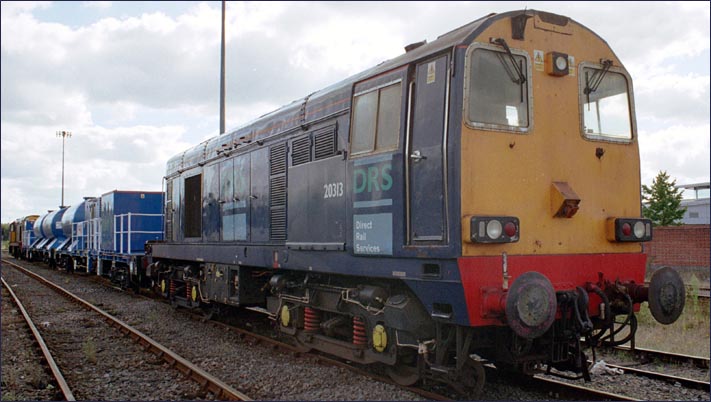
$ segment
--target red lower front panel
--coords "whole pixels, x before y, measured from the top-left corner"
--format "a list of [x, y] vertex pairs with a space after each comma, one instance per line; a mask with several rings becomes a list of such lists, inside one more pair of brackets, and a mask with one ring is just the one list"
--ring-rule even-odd
[[[482, 257], [461, 257], [458, 262], [471, 326], [500, 325], [505, 323], [501, 316], [493, 315], [487, 306], [491, 305], [491, 296], [507, 290], [520, 275], [526, 272], [535, 271], [544, 275], [551, 281], [555, 290], [573, 290], [577, 286], [585, 287], [587, 283], [596, 284], [605, 280], [626, 282], [633, 281], [639, 284], [644, 282], [646, 255], [641, 253], [632, 254], [599, 254], [520, 256], [507, 256], [504, 263], [504, 256]], [[593, 294], [590, 298], [590, 316], [599, 315], [599, 298]], [[509, 278], [505, 278], [504, 270]]]

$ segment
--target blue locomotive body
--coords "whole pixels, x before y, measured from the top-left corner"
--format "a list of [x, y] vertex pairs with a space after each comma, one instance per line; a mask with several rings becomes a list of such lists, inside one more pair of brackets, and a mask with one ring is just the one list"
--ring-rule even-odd
[[[409, 72], [414, 74], [426, 67], [395, 67], [416, 60], [432, 50], [416, 50], [289, 105], [233, 132], [209, 140], [172, 158], [168, 163], [166, 178], [166, 242], [152, 244], [152, 257], [193, 262], [282, 269], [397, 280], [407, 284], [432, 314], [437, 312], [435, 306], [445, 306], [452, 322], [467, 326], [468, 318], [456, 260], [461, 238], [457, 225], [447, 222], [445, 210], [458, 210], [458, 198], [446, 196], [443, 178], [445, 169], [450, 170], [449, 181], [457, 181], [455, 148], [441, 145], [446, 123], [443, 118], [434, 124], [424, 111], [414, 117], [412, 130], [420, 149], [432, 155], [426, 170], [414, 165], [406, 156], [405, 132], [409, 99], [403, 94]], [[352, 94], [369, 93], [375, 96], [395, 98], [396, 118], [395, 137], [349, 156]], [[447, 44], [456, 37], [437, 45], [434, 52], [444, 52], [444, 57], [436, 60], [441, 72], [433, 87], [418, 96], [421, 103], [437, 103], [445, 97], [449, 51]], [[238, 305], [240, 300], [227, 299]]]
[[[458, 262], [462, 239], [456, 186], [459, 181], [459, 137], [448, 130], [461, 124], [461, 107], [450, 107], [448, 99], [461, 99], [462, 84], [452, 85], [454, 71], [463, 70], [466, 48], [457, 47], [488, 21], [483, 19], [411, 50], [402, 55], [266, 115], [234, 131], [210, 139], [168, 160], [166, 173], [165, 240], [146, 245], [152, 261], [146, 272], [173, 303], [193, 308], [210, 308], [218, 304], [236, 307], [257, 305], [279, 322], [278, 330], [295, 338], [298, 343], [363, 363], [379, 362], [398, 369], [390, 375], [404, 384], [421, 377], [412, 365], [425, 340], [445, 336], [438, 328], [449, 332], [471, 328]], [[371, 348], [374, 338], [392, 340]]]

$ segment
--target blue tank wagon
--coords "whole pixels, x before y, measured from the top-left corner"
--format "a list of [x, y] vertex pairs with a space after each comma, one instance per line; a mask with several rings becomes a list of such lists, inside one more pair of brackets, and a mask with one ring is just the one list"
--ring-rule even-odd
[[38, 240], [35, 245], [31, 247], [30, 252], [33, 259], [38, 259], [48, 263], [51, 266], [55, 266], [56, 262], [55, 258], [56, 254], [56, 250], [65, 245], [68, 240], [64, 235], [62, 228], [62, 218], [67, 208], [60, 208], [41, 217], [36, 221], [33, 228], [35, 235]]
[[76, 235], [76, 229], [81, 223], [85, 221], [85, 208], [86, 200], [68, 208], [62, 218], [62, 230], [64, 235], [67, 240], [62, 247], [57, 250], [57, 263], [58, 267], [68, 269], [73, 268], [73, 256], [76, 256], [79, 251], [84, 248], [84, 238]]

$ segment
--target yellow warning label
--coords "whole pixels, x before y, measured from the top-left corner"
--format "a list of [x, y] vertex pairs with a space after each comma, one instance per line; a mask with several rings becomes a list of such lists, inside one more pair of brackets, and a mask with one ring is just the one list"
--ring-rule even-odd
[[568, 57], [569, 73], [570, 76], [575, 76], [576, 74], [575, 60], [574, 56], [569, 55]]
[[436, 63], [434, 62], [429, 62], [427, 68], [427, 84], [429, 84], [435, 82], [436, 76], [436, 67], [435, 69]]
[[535, 50], [534, 48], [534, 69], [537, 71], [544, 71], [544, 52], [540, 50]]

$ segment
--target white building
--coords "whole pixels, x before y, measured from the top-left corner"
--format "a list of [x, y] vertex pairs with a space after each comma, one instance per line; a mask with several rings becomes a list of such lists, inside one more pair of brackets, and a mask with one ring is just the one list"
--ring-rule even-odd
[[687, 209], [682, 220], [682, 224], [711, 224], [711, 196], [710, 182], [693, 184], [681, 185], [675, 187], [683, 189], [683, 199], [681, 203], [681, 207], [686, 207]]

